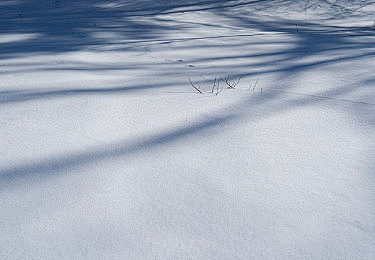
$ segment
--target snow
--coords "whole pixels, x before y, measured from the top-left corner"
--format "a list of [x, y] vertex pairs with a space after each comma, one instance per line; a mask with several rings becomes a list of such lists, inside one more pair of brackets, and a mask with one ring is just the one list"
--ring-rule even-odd
[[[297, 1], [280, 0], [184, 1], [68, 1], [9, 0], [1, 2], [0, 32], [0, 259], [372, 259], [375, 254], [375, 92], [374, 88], [375, 42], [374, 16], [375, 1], [323, 0]], [[240, 80], [235, 89], [230, 89], [220, 80], [220, 93], [211, 93], [214, 80], [227, 77], [233, 82]], [[200, 95], [189, 83], [189, 79], [205, 93]]]

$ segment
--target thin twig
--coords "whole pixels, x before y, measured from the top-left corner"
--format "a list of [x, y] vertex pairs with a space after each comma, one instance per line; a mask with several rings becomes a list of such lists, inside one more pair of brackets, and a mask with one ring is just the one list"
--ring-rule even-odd
[[241, 79], [241, 78], [240, 76], [238, 80], [233, 86], [234, 89], [240, 81]]
[[231, 87], [232, 86], [228, 83], [229, 81], [229, 73], [223, 80], [221, 77], [221, 80], [229, 86], [230, 89]]
[[256, 81], [252, 90], [253, 91], [254, 91], [259, 79], [259, 76]]
[[223, 82], [227, 84], [229, 89], [235, 89], [235, 88], [240, 81], [241, 79], [241, 77], [238, 77], [240, 78], [236, 81], [238, 82], [232, 83], [230, 81], [230, 76], [229, 74], [223, 79], [224, 78], [220, 78]]
[[214, 91], [214, 89], [216, 85], [217, 77], [215, 77], [215, 78], [211, 92], [212, 94]]
[[203, 92], [198, 88], [194, 85], [190, 79], [191, 78], [188, 78], [190, 83], [193, 88], [197, 90], [200, 94], [203, 94]]
[[224, 90], [222, 89], [219, 90], [219, 82], [220, 84], [219, 80], [217, 86], [216, 96], [221, 92]]

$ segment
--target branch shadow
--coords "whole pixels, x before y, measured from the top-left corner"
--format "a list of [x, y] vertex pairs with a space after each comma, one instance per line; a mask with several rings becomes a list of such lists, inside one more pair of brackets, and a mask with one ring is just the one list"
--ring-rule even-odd
[[[251, 51], [233, 55], [225, 54], [225, 50], [239, 48], [251, 50], [257, 44], [277, 44], [277, 42], [240, 42], [218, 43], [204, 42], [198, 47], [208, 49], [221, 47], [224, 51], [208, 57], [192, 57], [189, 62], [197, 64], [207, 62], [213, 63], [212, 67], [218, 75], [227, 69], [214, 64], [229, 60], [236, 60], [230, 69], [241, 71], [233, 75], [237, 77], [250, 77], [277, 73], [280, 78], [287, 78], [310, 69], [346, 62], [352, 62], [375, 57], [375, 32], [371, 27], [350, 26], [333, 26], [315, 22], [280, 20], [276, 21], [230, 12], [232, 8], [273, 3], [265, 0], [239, 2], [234, 1], [189, 1], [162, 6], [154, 1], [141, 1], [129, 11], [126, 4], [108, 8], [95, 2], [77, 10], [68, 16], [64, 12], [64, 8], [46, 12], [31, 8], [28, 12], [19, 10], [26, 10], [28, 5], [20, 6], [10, 5], [4, 9], [8, 15], [0, 17], [1, 28], [0, 33], [27, 34], [35, 34], [37, 38], [0, 43], [0, 59], [10, 59], [33, 53], [62, 53], [115, 43], [113, 39], [118, 36], [124, 41], [119, 50], [129, 50], [131, 44], [167, 44], [179, 42], [227, 39], [233, 37], [241, 38], [256, 37], [258, 32], [287, 36], [287, 41], [282, 41], [288, 48], [281, 51], [266, 51], [257, 54]], [[103, 147], [94, 147], [90, 150], [78, 151], [62, 156], [46, 158], [35, 162], [20, 164], [16, 167], [0, 169], [0, 183], [5, 184], [26, 176], [39, 176], [48, 177], [76, 166], [82, 166], [112, 158], [124, 157], [152, 148], [158, 148], [170, 143], [177, 142], [190, 136], [201, 135], [221, 124], [229, 124], [239, 120], [256, 120], [269, 117], [299, 107], [322, 102], [328, 98], [347, 103], [347, 101], [339, 98], [362, 87], [343, 86], [310, 96], [292, 98], [282, 101], [278, 99], [290, 90], [290, 86], [286, 85], [277, 91], [270, 91], [259, 97], [249, 96], [228, 113], [228, 108], [218, 111], [217, 116], [201, 120], [190, 126], [171, 130], [131, 142], [125, 140]], [[143, 90], [167, 88], [173, 86], [186, 87], [182, 84], [172, 81], [159, 83], [85, 89], [81, 88], [34, 90], [27, 89], [19, 90], [5, 90], [0, 93], [0, 105], [8, 105], [37, 100], [85, 95], [97, 95], [127, 93]], [[156, 15], [174, 14], [207, 11], [226, 21], [231, 28], [244, 29], [251, 28], [255, 33], [179, 38], [166, 38], [171, 31], [183, 30], [205, 26], [216, 28], [223, 25], [191, 23], [173, 18], [164, 18], [162, 23]], [[161, 72], [159, 76], [184, 76], [183, 68], [170, 71]], [[259, 118], [255, 115], [248, 115], [254, 108], [266, 110]], [[370, 74], [367, 78], [361, 78], [359, 82], [370, 84], [374, 83], [374, 79]], [[97, 37], [98, 33], [102, 33], [111, 31], [116, 37]], [[194, 47], [175, 47], [189, 52]], [[248, 71], [252, 67], [262, 67], [261, 71]], [[268, 59], [253, 63], [252, 58]], [[360, 104], [356, 102], [353, 106], [353, 113], [357, 113], [355, 107]], [[363, 102], [359, 105], [374, 106], [373, 104]], [[36, 0], [22, 3], [36, 4]], [[311, 61], [303, 61], [310, 58], [316, 59]], [[107, 69], [116, 69], [113, 65]], [[17, 18], [17, 13], [23, 14]], [[167, 23], [173, 21], [173, 26]]]

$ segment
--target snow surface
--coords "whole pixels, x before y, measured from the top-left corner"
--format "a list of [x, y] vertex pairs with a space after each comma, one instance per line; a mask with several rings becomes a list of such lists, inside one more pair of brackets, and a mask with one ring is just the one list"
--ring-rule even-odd
[[[235, 0], [139, 1], [7, 0], [0, 4], [0, 259], [375, 259], [375, 1], [333, 0]], [[229, 89], [220, 79], [219, 94], [211, 93], [213, 81], [228, 76], [233, 84], [241, 77], [235, 89]], [[189, 84], [189, 79], [204, 92], [200, 94]]]

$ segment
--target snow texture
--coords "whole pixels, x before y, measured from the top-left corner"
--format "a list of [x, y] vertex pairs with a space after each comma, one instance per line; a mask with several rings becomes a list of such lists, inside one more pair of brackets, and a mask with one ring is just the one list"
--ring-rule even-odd
[[235, 0], [139, 1], [3, 0], [0, 4], [0, 259], [375, 259], [375, 0], [331, 0]]

